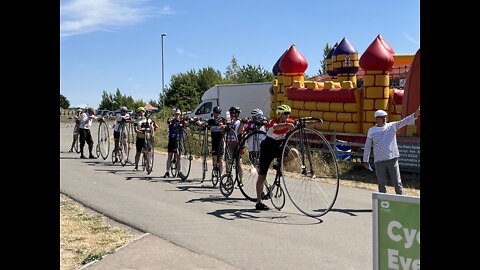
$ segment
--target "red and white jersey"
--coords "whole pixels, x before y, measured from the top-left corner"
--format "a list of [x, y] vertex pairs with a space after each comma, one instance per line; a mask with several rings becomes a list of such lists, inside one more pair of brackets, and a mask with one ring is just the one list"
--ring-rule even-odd
[[[275, 130], [272, 128], [276, 125], [280, 123], [279, 120], [280, 119], [273, 119], [266, 125], [267, 131], [267, 136], [273, 139], [278, 140], [282, 140], [285, 138], [286, 134], [289, 130], [290, 129], [286, 128]], [[289, 118], [284, 122], [287, 123], [295, 124], [295, 122], [294, 120]]]

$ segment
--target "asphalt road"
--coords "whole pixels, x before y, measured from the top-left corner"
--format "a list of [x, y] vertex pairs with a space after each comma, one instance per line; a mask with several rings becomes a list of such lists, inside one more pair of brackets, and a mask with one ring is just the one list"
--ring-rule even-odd
[[[154, 171], [148, 177], [144, 171], [135, 172], [131, 166], [112, 165], [110, 156], [107, 160], [79, 159], [79, 154], [68, 152], [72, 139], [72, 127], [60, 124], [60, 188], [61, 192], [97, 211], [125, 224], [149, 233], [188, 251], [199, 254], [201, 258], [209, 258], [242, 269], [372, 269], [372, 206], [371, 191], [341, 186], [337, 201], [332, 210], [321, 218], [311, 218], [300, 213], [287, 198], [286, 206], [282, 210], [256, 211], [253, 203], [246, 200], [237, 188], [229, 198], [225, 198], [217, 188], [212, 188], [211, 182], [206, 181], [200, 185], [201, 170], [200, 162], [193, 161], [190, 175], [187, 181], [161, 178], [165, 171], [166, 154], [155, 153]], [[180, 265], [188, 259], [195, 260], [199, 257], [185, 256], [171, 256], [170, 260], [179, 260], [174, 265]], [[98, 122], [91, 130], [96, 144]]]

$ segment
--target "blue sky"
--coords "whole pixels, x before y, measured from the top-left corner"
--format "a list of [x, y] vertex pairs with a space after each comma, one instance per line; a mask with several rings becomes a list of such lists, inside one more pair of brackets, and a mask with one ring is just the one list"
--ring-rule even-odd
[[307, 75], [315, 75], [319, 69], [325, 43], [332, 45], [345, 37], [349, 40], [361, 55], [376, 37], [380, 33], [398, 54], [414, 54], [420, 47], [420, 0], [384, 1], [364, 0], [323, 1], [307, 0], [286, 1], [272, 0], [201, 0], [179, 0], [173, 1], [149, 0], [60, 0], [60, 93], [66, 96], [72, 106], [79, 105], [97, 107], [101, 100], [102, 91], [114, 93], [118, 87], [122, 93], [146, 101], [153, 99], [157, 100], [162, 89], [162, 49], [161, 34], [166, 33], [164, 40], [164, 83], [168, 87], [172, 75], [193, 69], [197, 70], [210, 66], [224, 73], [234, 55], [240, 65], [258, 65], [270, 71], [280, 56], [293, 44], [308, 61]]

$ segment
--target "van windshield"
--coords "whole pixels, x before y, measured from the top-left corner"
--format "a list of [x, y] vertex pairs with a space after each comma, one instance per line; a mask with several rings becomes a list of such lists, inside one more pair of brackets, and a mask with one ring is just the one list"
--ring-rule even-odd
[[212, 102], [209, 102], [205, 103], [198, 109], [197, 110], [195, 113], [196, 115], [205, 114], [211, 113], [212, 109]]

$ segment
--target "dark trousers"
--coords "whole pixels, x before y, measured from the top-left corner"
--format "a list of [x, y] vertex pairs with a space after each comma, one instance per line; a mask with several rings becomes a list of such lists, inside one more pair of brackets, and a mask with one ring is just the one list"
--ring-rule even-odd
[[83, 149], [86, 141], [89, 147], [89, 152], [91, 156], [92, 154], [93, 144], [94, 144], [90, 131], [90, 129], [84, 129], [80, 128], [79, 130], [80, 140], [80, 150], [82, 157], [84, 154]]

